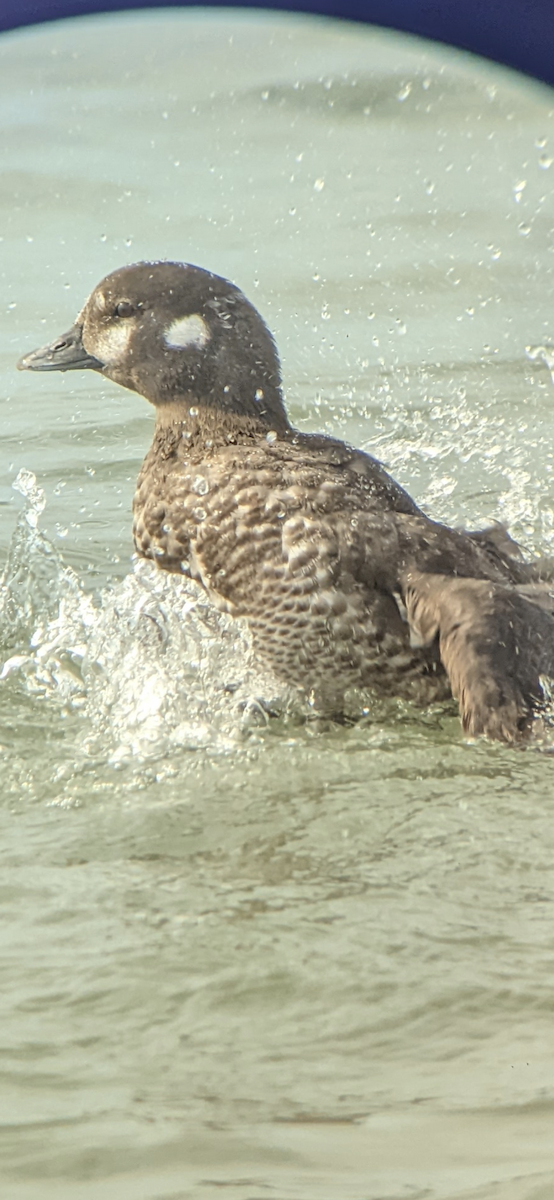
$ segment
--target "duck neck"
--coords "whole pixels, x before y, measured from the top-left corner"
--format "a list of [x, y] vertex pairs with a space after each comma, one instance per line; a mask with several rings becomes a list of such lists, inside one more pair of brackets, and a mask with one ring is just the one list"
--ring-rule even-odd
[[271, 434], [283, 434], [291, 429], [284, 408], [277, 416], [274, 424], [271, 419], [275, 414], [266, 413], [261, 416], [224, 411], [216, 406], [200, 402], [196, 397], [185, 398], [156, 406], [155, 438], [164, 440], [176, 436], [186, 445], [193, 446], [204, 445], [208, 450], [219, 446], [261, 440]]

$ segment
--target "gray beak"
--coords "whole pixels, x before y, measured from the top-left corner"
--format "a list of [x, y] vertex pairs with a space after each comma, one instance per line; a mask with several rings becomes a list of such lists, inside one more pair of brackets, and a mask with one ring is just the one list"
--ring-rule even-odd
[[47, 371], [57, 370], [61, 371], [81, 369], [91, 369], [101, 371], [104, 365], [97, 359], [87, 353], [82, 342], [82, 326], [74, 325], [68, 332], [49, 344], [33, 351], [21, 358], [17, 364], [18, 370]]

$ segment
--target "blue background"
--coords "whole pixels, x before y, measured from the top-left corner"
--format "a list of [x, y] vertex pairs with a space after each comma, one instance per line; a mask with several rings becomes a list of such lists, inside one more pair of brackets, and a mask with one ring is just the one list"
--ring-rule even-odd
[[[414, 33], [473, 51], [554, 84], [554, 0], [287, 0], [282, 3], [250, 3], [246, 0], [235, 6], [232, 1], [224, 7], [279, 8], [285, 10], [349, 18]], [[185, 6], [165, 1], [159, 5], [128, 0], [113, 4], [106, 0], [0, 0], [0, 30], [57, 18], [128, 9]], [[222, 7], [208, 3], [205, 7]]]

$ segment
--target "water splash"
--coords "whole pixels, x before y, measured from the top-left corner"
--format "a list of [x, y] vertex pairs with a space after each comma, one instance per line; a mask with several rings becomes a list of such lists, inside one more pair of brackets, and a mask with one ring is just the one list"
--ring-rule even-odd
[[544, 362], [549, 371], [553, 384], [554, 382], [554, 346], [548, 345], [540, 345], [536, 346], [527, 346], [526, 351], [527, 357], [532, 361], [538, 360]]
[[200, 587], [189, 579], [161, 572], [152, 564], [139, 559], [125, 580], [94, 595], [86, 592], [74, 571], [63, 563], [57, 550], [39, 529], [39, 518], [45, 507], [44, 494], [31, 471], [20, 471], [14, 485], [27, 500], [15, 529], [0, 587], [0, 646], [5, 655], [0, 674], [0, 681], [15, 680], [27, 695], [40, 697], [64, 711], [83, 714], [80, 753], [118, 765], [162, 755], [171, 749], [208, 747], [220, 751], [234, 747], [265, 718], [266, 706], [280, 710], [288, 703], [281, 687], [255, 667], [247, 625], [215, 610]]
[[[38, 527], [45, 504], [44, 494], [31, 471], [20, 471], [14, 486], [25, 497], [25, 507], [18, 517], [0, 587], [0, 697], [9, 710], [15, 695], [25, 702], [38, 701], [64, 717], [73, 717], [72, 729], [77, 731], [67, 752], [73, 759], [67, 766], [70, 775], [104, 764], [138, 770], [163, 757], [172, 762], [176, 752], [203, 750], [218, 754], [245, 749], [249, 754], [272, 715], [283, 716], [286, 729], [315, 716], [306, 700], [261, 670], [254, 657], [247, 624], [218, 611], [195, 581], [158, 570], [155, 565], [139, 558], [123, 581], [91, 594]], [[363, 690], [353, 689], [346, 699], [350, 719], [371, 725], [410, 720], [440, 724], [446, 711], [443, 705], [425, 715], [393, 699], [380, 702]], [[64, 765], [54, 772], [53, 783], [60, 778]]]
[[0, 580], [0, 652], [27, 643], [30, 632], [43, 627], [56, 615], [60, 585], [70, 589], [75, 577], [63, 565], [55, 549], [39, 529], [39, 519], [45, 507], [45, 496], [32, 471], [21, 469], [12, 486], [24, 496], [26, 503], [18, 518], [10, 546], [6, 565]]

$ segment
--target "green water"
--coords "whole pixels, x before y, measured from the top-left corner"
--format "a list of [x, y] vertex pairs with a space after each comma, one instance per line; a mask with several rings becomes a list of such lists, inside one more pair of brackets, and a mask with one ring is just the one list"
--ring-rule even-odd
[[[552, 324], [554, 103], [551, 91], [466, 56], [381, 32], [309, 19], [193, 10], [57, 23], [0, 38], [1, 159], [0, 164], [0, 403], [1, 409], [0, 548], [7, 565], [0, 597], [0, 707], [1, 1089], [0, 1179], [5, 1200], [263, 1200], [549, 1200], [554, 1191], [554, 761], [549, 754], [464, 742], [454, 713], [390, 708], [357, 727], [317, 729], [286, 721], [265, 724], [257, 708], [246, 631], [209, 611], [197, 592], [132, 562], [129, 511], [137, 470], [152, 433], [147, 404], [96, 377], [16, 375], [18, 356], [66, 329], [99, 278], [124, 262], [163, 257], [190, 260], [235, 280], [261, 309], [281, 349], [289, 411], [297, 425], [338, 434], [378, 455], [430, 514], [469, 526], [499, 519], [534, 552], [552, 554], [554, 417]], [[221, 681], [241, 681], [233, 697], [222, 695]]]

